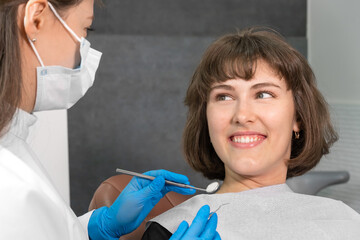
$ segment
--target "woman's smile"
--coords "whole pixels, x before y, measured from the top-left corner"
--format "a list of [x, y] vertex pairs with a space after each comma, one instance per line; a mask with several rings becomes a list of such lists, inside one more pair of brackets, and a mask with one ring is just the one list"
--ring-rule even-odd
[[262, 143], [266, 138], [266, 136], [262, 134], [254, 132], [238, 132], [229, 137], [229, 141], [233, 147], [238, 148], [252, 148]]

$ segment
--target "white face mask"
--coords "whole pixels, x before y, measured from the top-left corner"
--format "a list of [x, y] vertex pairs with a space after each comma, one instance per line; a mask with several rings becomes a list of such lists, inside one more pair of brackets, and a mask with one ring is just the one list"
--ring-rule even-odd
[[34, 112], [38, 111], [62, 109], [68, 109], [74, 105], [78, 100], [84, 96], [87, 91], [93, 84], [95, 78], [95, 74], [99, 64], [102, 53], [94, 49], [90, 48], [90, 44], [86, 39], [78, 37], [69, 27], [58, 14], [49, 1], [48, 5], [55, 15], [64, 26], [80, 43], [80, 50], [81, 62], [79, 68], [71, 69], [60, 66], [44, 66], [42, 61], [32, 41], [28, 38], [31, 45], [42, 67], [37, 67], [37, 90], [36, 101], [34, 109]]

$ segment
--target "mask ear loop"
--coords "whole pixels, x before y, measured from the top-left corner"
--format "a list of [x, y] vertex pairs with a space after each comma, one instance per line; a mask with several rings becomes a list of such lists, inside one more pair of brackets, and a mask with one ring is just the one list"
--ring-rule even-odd
[[76, 34], [65, 22], [59, 15], [55, 9], [49, 1], [48, 4], [50, 8], [54, 14], [67, 30], [72, 34], [74, 38], [76, 38], [77, 41], [81, 42], [81, 40]]
[[[26, 35], [29, 42], [36, 56], [42, 67], [44, 67], [44, 65], [42, 59], [41, 59], [39, 54], [35, 47], [35, 45], [34, 45], [32, 40]], [[25, 27], [26, 17], [24, 17], [24, 29]]]

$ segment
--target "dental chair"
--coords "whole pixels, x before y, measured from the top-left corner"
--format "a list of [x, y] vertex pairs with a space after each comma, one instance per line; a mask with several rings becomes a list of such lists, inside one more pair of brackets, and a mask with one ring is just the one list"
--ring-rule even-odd
[[348, 182], [350, 178], [349, 172], [345, 171], [311, 171], [303, 175], [287, 179], [286, 183], [294, 192], [311, 195], [315, 195], [323, 189], [329, 186]]
[[[331, 185], [346, 183], [349, 179], [349, 173], [346, 171], [311, 171], [301, 176], [290, 178], [287, 181], [288, 186], [295, 192], [300, 193], [314, 195], [323, 189]], [[132, 177], [125, 175], [115, 175], [102, 182], [95, 192], [89, 206], [89, 211], [104, 206], [110, 206], [125, 187], [130, 181]], [[120, 238], [122, 240], [132, 240], [141, 239], [144, 232], [146, 222], [155, 217], [192, 197], [193, 195], [188, 196], [179, 194], [174, 192], [169, 192], [158, 203], [142, 223], [135, 231]]]
[[[103, 206], [111, 206], [121, 192], [126, 186], [130, 181], [132, 177], [127, 175], [115, 175], [102, 182], [95, 192], [89, 206], [89, 211], [95, 209], [99, 208]], [[120, 238], [122, 240], [134, 240], [141, 239], [143, 234], [145, 231], [145, 224], [151, 219], [170, 209], [175, 206], [176, 206], [190, 198], [195, 195], [182, 195], [175, 192], [169, 192], [164, 196], [152, 210], [142, 223], [136, 230], [129, 234], [125, 235]]]

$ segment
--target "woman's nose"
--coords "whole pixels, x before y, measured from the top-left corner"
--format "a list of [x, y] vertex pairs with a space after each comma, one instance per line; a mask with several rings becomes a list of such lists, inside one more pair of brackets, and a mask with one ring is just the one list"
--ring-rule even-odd
[[239, 101], [236, 105], [234, 109], [234, 112], [232, 121], [234, 124], [241, 125], [245, 125], [254, 122], [256, 117], [253, 107], [251, 106], [249, 102], [245, 101]]

